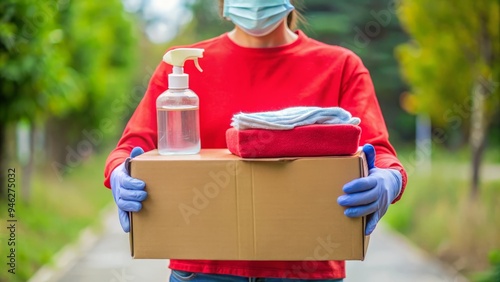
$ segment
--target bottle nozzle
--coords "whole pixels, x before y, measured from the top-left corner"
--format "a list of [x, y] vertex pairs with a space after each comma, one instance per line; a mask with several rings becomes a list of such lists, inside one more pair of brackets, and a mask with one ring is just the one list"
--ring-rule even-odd
[[186, 60], [194, 60], [195, 65], [197, 69], [201, 72], [203, 71], [199, 65], [198, 58], [203, 58], [204, 49], [198, 48], [178, 48], [169, 51], [163, 56], [163, 61], [169, 64], [174, 66], [183, 67]]

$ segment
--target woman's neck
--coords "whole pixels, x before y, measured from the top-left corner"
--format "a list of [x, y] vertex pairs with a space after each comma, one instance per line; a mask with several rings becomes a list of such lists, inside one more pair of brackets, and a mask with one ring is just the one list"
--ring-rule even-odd
[[280, 46], [287, 45], [295, 41], [299, 36], [289, 29], [285, 21], [283, 21], [277, 28], [267, 35], [259, 37], [252, 36], [246, 33], [241, 29], [237, 25], [233, 30], [228, 33], [229, 38], [236, 44], [243, 47], [254, 48], [265, 48], [276, 47]]

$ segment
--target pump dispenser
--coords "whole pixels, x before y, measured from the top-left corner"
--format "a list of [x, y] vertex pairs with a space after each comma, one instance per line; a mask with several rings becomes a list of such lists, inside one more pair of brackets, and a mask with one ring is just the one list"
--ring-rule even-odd
[[161, 155], [188, 154], [195, 154], [199, 153], [201, 146], [200, 142], [199, 123], [199, 98], [193, 91], [189, 89], [189, 78], [188, 74], [184, 73], [184, 64], [186, 60], [194, 60], [195, 65], [200, 72], [203, 72], [198, 63], [198, 58], [202, 58], [204, 49], [192, 48], [180, 48], [171, 50], [164, 55], [163, 60], [164, 62], [173, 66], [173, 72], [168, 75], [168, 90], [161, 94], [156, 101], [158, 124], [158, 150]]

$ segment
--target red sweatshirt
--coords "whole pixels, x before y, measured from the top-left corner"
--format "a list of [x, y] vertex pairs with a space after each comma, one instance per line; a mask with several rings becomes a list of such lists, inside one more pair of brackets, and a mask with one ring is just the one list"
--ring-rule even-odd
[[[403, 190], [406, 184], [406, 173], [397, 158], [395, 151], [388, 140], [388, 134], [369, 73], [357, 56], [349, 50], [336, 46], [330, 46], [307, 37], [304, 33], [298, 31], [298, 39], [289, 45], [271, 48], [247, 48], [238, 46], [225, 34], [215, 38], [185, 47], [205, 48], [204, 58], [199, 60], [204, 73], [199, 73], [191, 62], [186, 63], [185, 70], [190, 76], [190, 88], [200, 97], [200, 125], [201, 143], [203, 148], [226, 148], [225, 132], [230, 126], [231, 117], [238, 112], [253, 112], [277, 110], [294, 106], [318, 106], [327, 107], [338, 106], [350, 111], [352, 115], [361, 118], [362, 137], [361, 144], [370, 143], [375, 146], [377, 154], [376, 163], [377, 167], [398, 169], [403, 175]], [[295, 262], [291, 261], [213, 261], [191, 260], [171, 260], [170, 265], [172, 269], [194, 272], [214, 273], [253, 277], [263, 277], [317, 279], [345, 278], [344, 261]], [[134, 147], [139, 146], [147, 151], [157, 148], [157, 135], [156, 98], [168, 88], [168, 74], [172, 72], [172, 67], [162, 62], [155, 71], [145, 95], [127, 125], [117, 146], [108, 157], [105, 169], [105, 184], [109, 189], [111, 172], [128, 157], [130, 152]]]

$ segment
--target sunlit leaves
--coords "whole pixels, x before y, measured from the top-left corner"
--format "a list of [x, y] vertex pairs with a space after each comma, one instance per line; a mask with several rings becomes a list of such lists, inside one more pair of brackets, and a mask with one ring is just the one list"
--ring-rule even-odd
[[[405, 77], [419, 101], [419, 111], [429, 113], [433, 119], [434, 123], [439, 126], [448, 126], [454, 116], [460, 117], [460, 126], [467, 126], [471, 111], [471, 94], [474, 85], [481, 81], [498, 81], [500, 48], [499, 25], [499, 1], [493, 0], [470, 1], [464, 0], [453, 1], [411, 0], [403, 0], [399, 10], [399, 16], [403, 25], [410, 34], [414, 40], [398, 47], [397, 54]], [[489, 105], [498, 100], [498, 88], [488, 97]], [[491, 118], [494, 112], [498, 110], [488, 106], [486, 117]]]

